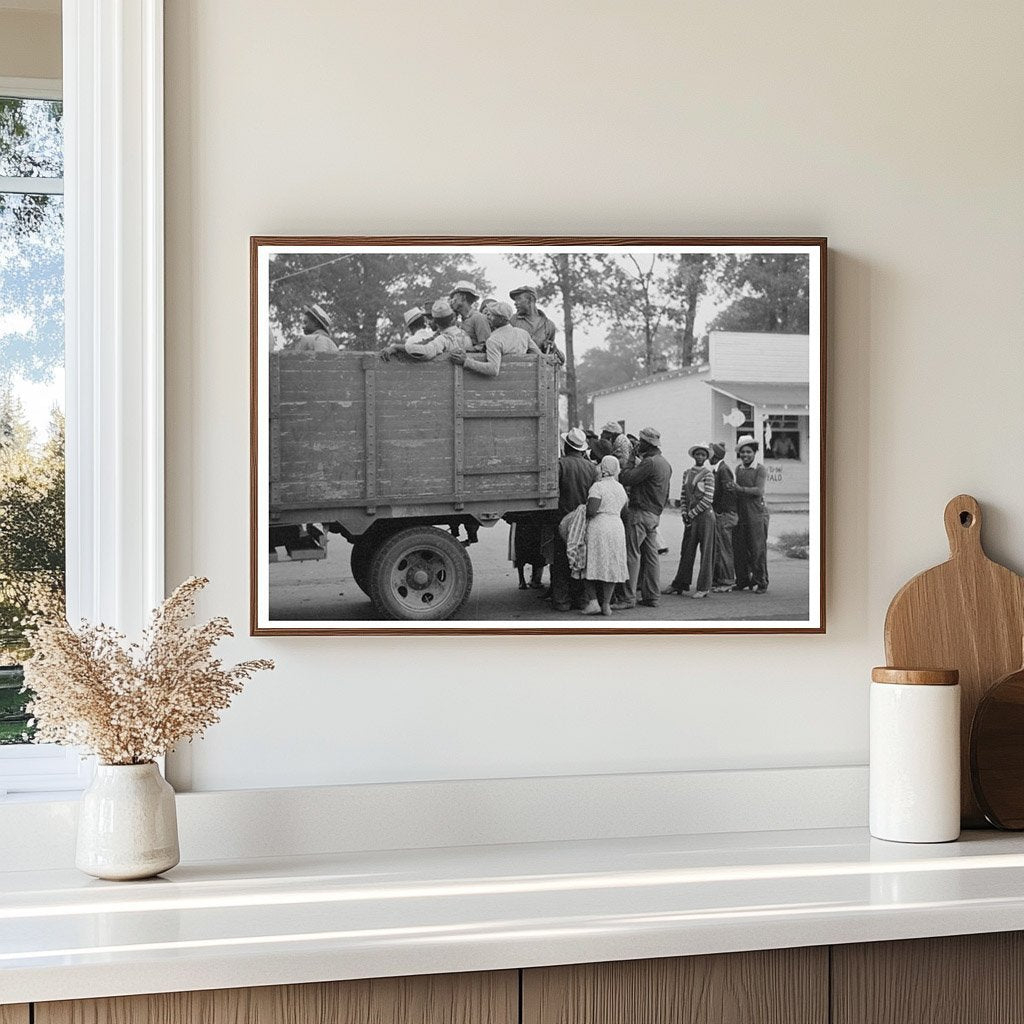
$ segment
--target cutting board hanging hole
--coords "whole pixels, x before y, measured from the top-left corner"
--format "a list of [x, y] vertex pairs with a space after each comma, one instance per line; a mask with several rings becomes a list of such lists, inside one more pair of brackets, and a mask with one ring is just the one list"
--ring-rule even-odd
[[944, 514], [945, 524], [951, 556], [967, 554], [980, 558], [984, 557], [981, 547], [981, 512], [977, 502], [971, 495], [958, 495], [947, 504]]

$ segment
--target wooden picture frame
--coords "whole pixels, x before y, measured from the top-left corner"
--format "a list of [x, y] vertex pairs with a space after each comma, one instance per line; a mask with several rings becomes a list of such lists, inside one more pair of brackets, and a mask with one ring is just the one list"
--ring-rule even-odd
[[[250, 631], [253, 636], [311, 635], [652, 634], [825, 633], [825, 563], [827, 239], [819, 237], [470, 237], [255, 236], [250, 239]], [[594, 461], [622, 438], [664, 421], [663, 457], [673, 469], [669, 495], [674, 505], [688, 468], [696, 502], [709, 488], [688, 451], [757, 438], [759, 451], [737, 494], [746, 591], [716, 590], [697, 603], [675, 593], [603, 616], [556, 611], [515, 586], [513, 563], [502, 564], [500, 522], [517, 521], [508, 557], [552, 560], [559, 499], [558, 434], [609, 415], [621, 431], [586, 439]], [[517, 324], [542, 342], [542, 356], [507, 347], [497, 376], [486, 376], [480, 365], [497, 365], [489, 349], [422, 359], [457, 334], [466, 348], [474, 339], [446, 328], [446, 314], [406, 344], [399, 338], [409, 306], [422, 311], [462, 281], [478, 295], [518, 291], [525, 306], [509, 321], [491, 309], [505, 346]], [[681, 513], [669, 505], [652, 537], [671, 550], [660, 556], [662, 588], [679, 557]], [[765, 491], [767, 559], [758, 541], [757, 487]], [[529, 300], [533, 290], [558, 330], [553, 344]], [[567, 372], [575, 362], [589, 380], [627, 380], [587, 390]], [[557, 365], [568, 334], [575, 349], [565, 370]], [[692, 527], [713, 536], [706, 512], [697, 512]], [[786, 531], [770, 520], [781, 515], [801, 529]], [[650, 592], [641, 567], [634, 594]], [[557, 593], [565, 595], [564, 571], [559, 570]], [[734, 486], [719, 483], [720, 501]]]

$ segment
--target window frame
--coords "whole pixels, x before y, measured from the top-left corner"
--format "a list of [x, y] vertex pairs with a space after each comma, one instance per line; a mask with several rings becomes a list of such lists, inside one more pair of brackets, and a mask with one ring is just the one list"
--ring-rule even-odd
[[[64, 108], [66, 459], [67, 617], [105, 622], [138, 636], [148, 614], [164, 597], [163, 0], [63, 0], [63, 80], [0, 78], [0, 87], [24, 90], [23, 98], [63, 98]], [[0, 792], [50, 794], [85, 788], [94, 764], [74, 750], [42, 745], [14, 745], [0, 749]]]

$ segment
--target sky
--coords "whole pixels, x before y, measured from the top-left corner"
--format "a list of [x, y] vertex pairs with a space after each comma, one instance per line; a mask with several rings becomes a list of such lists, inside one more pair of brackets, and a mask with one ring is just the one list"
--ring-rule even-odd
[[[37, 281], [45, 281], [59, 302], [62, 269], [61, 204], [59, 200], [51, 201], [51, 213], [34, 239], [27, 241], [14, 230], [10, 214], [0, 219], [0, 341], [4, 341], [15, 360], [27, 352], [36, 351], [30, 339], [49, 339], [51, 344], [42, 350], [51, 354], [60, 348], [60, 317], [37, 323], [33, 315], [28, 283], [22, 272], [29, 269]], [[27, 131], [23, 134], [5, 134], [0, 140], [0, 176], [59, 177], [62, 172], [62, 133], [60, 120], [51, 120], [49, 113], [60, 105], [47, 100], [22, 100], [20, 106]], [[40, 371], [35, 380], [29, 380], [9, 367], [0, 366], [0, 382], [6, 383], [21, 401], [38, 443], [46, 438], [53, 408], [65, 409], [65, 376], [61, 359], [47, 374]], [[23, 200], [8, 193], [6, 203], [16, 204]]]

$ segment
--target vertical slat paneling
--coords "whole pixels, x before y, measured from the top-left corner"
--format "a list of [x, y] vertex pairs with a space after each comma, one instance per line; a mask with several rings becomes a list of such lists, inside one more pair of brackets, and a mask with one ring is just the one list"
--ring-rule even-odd
[[369, 513], [374, 510], [377, 491], [377, 456], [376, 433], [376, 359], [372, 356], [363, 356], [362, 365], [364, 373], [365, 425], [365, 495]]
[[270, 503], [273, 508], [279, 501], [278, 484], [281, 463], [280, 384], [280, 356], [271, 356], [269, 363], [269, 468]]
[[28, 1024], [30, 1018], [28, 1005], [24, 1004], [0, 1006], [0, 1024]]
[[464, 501], [464, 471], [465, 465], [464, 432], [464, 370], [459, 364], [453, 364], [453, 489], [454, 503], [457, 509], [462, 509]]
[[[45, 1003], [36, 1004], [35, 1024], [518, 1024], [518, 980], [516, 971], [505, 971], [222, 990]], [[9, 1024], [25, 1024], [17, 1017]]]
[[523, 1024], [828, 1024], [828, 979], [827, 948], [802, 948], [532, 969], [523, 972]]
[[832, 951], [832, 1024], [1009, 1024], [1024, 1021], [1024, 933], [995, 933], [987, 934], [833, 946]]

